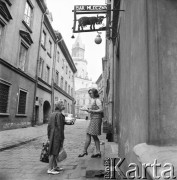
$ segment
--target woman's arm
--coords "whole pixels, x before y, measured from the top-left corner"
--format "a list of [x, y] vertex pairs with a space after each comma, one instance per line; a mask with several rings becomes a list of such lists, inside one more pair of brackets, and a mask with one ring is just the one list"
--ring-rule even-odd
[[98, 99], [96, 99], [96, 105], [97, 105], [99, 109], [95, 110], [89, 109], [88, 112], [90, 113], [95, 112], [99, 113], [103, 112], [103, 109], [101, 101]]

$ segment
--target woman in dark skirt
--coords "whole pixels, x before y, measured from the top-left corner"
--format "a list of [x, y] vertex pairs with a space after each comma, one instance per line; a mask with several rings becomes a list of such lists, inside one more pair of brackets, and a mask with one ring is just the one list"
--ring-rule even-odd
[[85, 145], [84, 148], [83, 153], [79, 154], [78, 158], [79, 157], [82, 157], [88, 154], [87, 151], [88, 148], [91, 142], [91, 138], [92, 136], [95, 142], [96, 150], [96, 154], [94, 154], [90, 157], [94, 158], [97, 157], [101, 157], [100, 146], [100, 142], [98, 136], [99, 135], [101, 135], [101, 130], [102, 118], [102, 114], [103, 110], [101, 100], [100, 102], [99, 95], [97, 89], [93, 88], [88, 91], [88, 92], [90, 96], [92, 99], [91, 108], [88, 109], [87, 112], [90, 113], [90, 123], [87, 129]]
[[56, 105], [55, 108], [55, 112], [52, 113], [50, 117], [50, 119], [48, 125], [48, 130], [49, 148], [49, 168], [47, 172], [49, 174], [59, 174], [59, 171], [63, 169], [58, 167], [57, 166], [57, 157], [59, 153], [59, 152], [63, 146], [64, 137], [64, 133], [65, 117], [61, 112], [65, 109], [63, 101], [59, 101]]

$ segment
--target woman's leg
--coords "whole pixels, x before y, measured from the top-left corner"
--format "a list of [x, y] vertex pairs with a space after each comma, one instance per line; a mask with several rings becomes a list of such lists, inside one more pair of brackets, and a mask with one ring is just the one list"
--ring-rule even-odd
[[53, 159], [53, 168], [56, 168], [57, 166], [57, 156], [54, 156]]
[[84, 152], [87, 152], [87, 150], [91, 142], [91, 135], [87, 133], [86, 135], [86, 139], [84, 147]]
[[49, 170], [52, 170], [53, 168], [54, 156], [53, 155], [49, 155]]
[[95, 136], [92, 136], [95, 142], [96, 149], [96, 153], [100, 153], [100, 142], [98, 137], [94, 135]]

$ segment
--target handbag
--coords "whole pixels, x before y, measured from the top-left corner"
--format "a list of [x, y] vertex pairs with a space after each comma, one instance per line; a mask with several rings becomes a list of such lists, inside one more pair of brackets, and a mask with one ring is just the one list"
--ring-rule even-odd
[[66, 159], [67, 158], [67, 154], [64, 148], [63, 147], [59, 153], [58, 158], [57, 156], [57, 161], [60, 162]]
[[43, 143], [41, 152], [40, 157], [40, 161], [46, 163], [50, 162], [49, 161], [49, 142], [48, 141], [45, 143]]

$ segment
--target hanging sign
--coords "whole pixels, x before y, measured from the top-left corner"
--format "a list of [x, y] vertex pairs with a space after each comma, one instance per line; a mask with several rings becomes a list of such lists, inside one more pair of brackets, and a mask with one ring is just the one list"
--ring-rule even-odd
[[107, 5], [76, 5], [75, 7], [76, 11], [106, 11], [107, 9]]
[[73, 33], [87, 32], [98, 31], [105, 31], [106, 29], [106, 21], [107, 5], [75, 5], [74, 8], [74, 24], [72, 30], [73, 28]]

